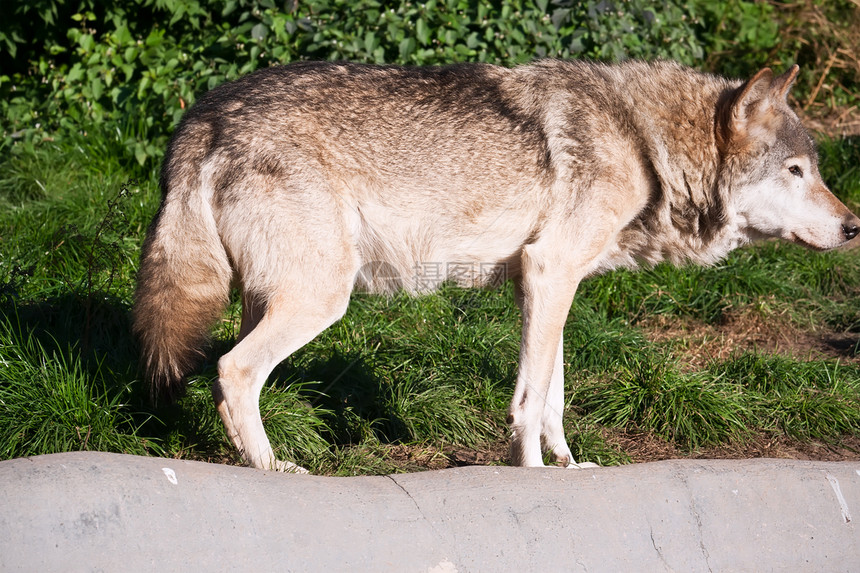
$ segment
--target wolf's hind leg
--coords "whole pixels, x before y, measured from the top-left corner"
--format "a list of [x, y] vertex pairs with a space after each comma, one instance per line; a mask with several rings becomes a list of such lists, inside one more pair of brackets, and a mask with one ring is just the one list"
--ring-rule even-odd
[[[243, 291], [242, 296], [242, 311], [240, 331], [237, 338], [237, 343], [241, 342], [257, 325], [265, 313], [265, 305]], [[213, 398], [220, 417], [224, 425], [229, 438], [239, 452], [246, 451], [234, 424], [227, 403], [224, 398], [220, 381], [216, 380], [212, 387]]]
[[[218, 361], [218, 379], [212, 390], [216, 406], [231, 440], [249, 465], [263, 469], [300, 470], [297, 465], [277, 461], [264, 429], [259, 408], [260, 393], [271, 371], [283, 360], [310, 341], [344, 314], [348, 305], [358, 262], [344, 229], [336, 226], [338, 219], [336, 206], [325, 202], [326, 195], [321, 193], [313, 211], [290, 198], [304, 195], [284, 193], [276, 196], [277, 201], [264, 197], [256, 204], [266, 206], [254, 212], [250, 203], [223, 217], [234, 217], [236, 224], [228, 220], [222, 224], [232, 252], [237, 253], [238, 271], [243, 287], [243, 314], [239, 340], [235, 347]], [[258, 222], [254, 229], [248, 231], [244, 222], [250, 219]], [[302, 215], [301, 221], [290, 226], [296, 212]], [[289, 231], [289, 240], [284, 236], [285, 229]]]
[[322, 297], [317, 293], [308, 292], [308, 286], [303, 287], [293, 284], [271, 300], [263, 317], [252, 331], [218, 362], [218, 380], [213, 388], [216, 405], [231, 439], [247, 463], [255, 468], [302, 471], [297, 465], [277, 460], [264, 430], [259, 407], [259, 396], [268, 376], [276, 365], [307, 343], [344, 314], [349, 300], [349, 288], [341, 288], [341, 292]]

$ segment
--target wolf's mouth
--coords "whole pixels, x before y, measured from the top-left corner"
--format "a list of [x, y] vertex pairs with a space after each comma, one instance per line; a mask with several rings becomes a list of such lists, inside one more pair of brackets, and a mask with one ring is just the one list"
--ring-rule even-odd
[[801, 238], [795, 233], [790, 233], [789, 240], [794, 243], [814, 251], [821, 252], [827, 251], [836, 247], [824, 247], [817, 245], [811, 243]]

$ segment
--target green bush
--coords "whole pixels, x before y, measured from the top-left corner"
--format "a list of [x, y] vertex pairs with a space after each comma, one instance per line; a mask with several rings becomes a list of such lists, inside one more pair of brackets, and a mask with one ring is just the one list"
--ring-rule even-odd
[[85, 133], [94, 123], [106, 122], [123, 133], [125, 145], [140, 164], [160, 156], [168, 133], [197, 94], [260, 67], [302, 59], [333, 60], [419, 65], [479, 61], [511, 65], [542, 57], [582, 57], [608, 60], [668, 58], [731, 75], [746, 76], [765, 64], [786, 67], [797, 60], [804, 65], [799, 100], [821, 107], [825, 94], [831, 104], [855, 105], [860, 68], [852, 46], [856, 44], [860, 9], [848, 0], [826, 3], [816, 0], [780, 4], [740, 0], [713, 2], [702, 0], [517, 0], [506, 2], [487, 0], [385, 0], [317, 0], [277, 3], [272, 0], [80, 0], [70, 3], [57, 0], [17, 3], [0, 25], [0, 123], [4, 143], [49, 139], [71, 132]]
[[[205, 4], [195, 0], [80, 0], [75, 3], [43, 0], [15, 6], [0, 25], [0, 120], [5, 144], [54, 138], [70, 132], [85, 133], [91, 124], [106, 122], [123, 133], [125, 145], [140, 164], [160, 156], [169, 133], [195, 95], [259, 67], [302, 59], [335, 60], [416, 65], [479, 61], [511, 65], [542, 57], [583, 57], [609, 60], [668, 58], [741, 77], [768, 63], [783, 67], [797, 60], [805, 64], [801, 93], [810, 105], [820, 91], [818, 70], [829, 53], [850, 54], [852, 22], [860, 22], [860, 9], [845, 0], [836, 3], [843, 7], [806, 2], [777, 7], [770, 3], [729, 0], [716, 3], [703, 0], [517, 0], [510, 2], [480, 0], [376, 1], [317, 0], [280, 3], [269, 0], [216, 0]], [[826, 68], [836, 81], [822, 84], [831, 101], [852, 104], [859, 74], [844, 58]], [[806, 39], [803, 24], [811, 22], [821, 38]], [[26, 42], [36, 45], [30, 52], [22, 49]]]
[[[262, 66], [302, 59], [343, 60], [376, 63], [431, 64], [472, 61], [514, 64], [540, 57], [641, 58], [671, 58], [691, 63], [703, 57], [695, 27], [696, 21], [682, 4], [666, 0], [657, 4], [640, 0], [619, 2], [546, 0], [504, 2], [449, 0], [440, 2], [319, 0], [281, 5], [269, 0], [218, 0], [205, 4], [192, 0], [114, 0], [110, 2], [80, 1], [75, 12], [57, 1], [47, 0], [13, 10], [13, 17], [0, 27], [0, 50], [5, 72], [0, 78], [2, 125], [4, 142], [50, 138], [69, 131], [83, 132], [94, 122], [108, 122], [119, 127], [139, 163], [160, 155], [167, 134], [197, 94]], [[39, 37], [35, 51], [25, 54], [20, 48], [25, 28], [33, 29], [32, 20]]]
[[850, 0], [788, 0], [776, 2], [737, 0], [724, 0], [720, 2], [691, 2], [701, 22], [701, 37], [707, 58], [703, 64], [704, 68], [732, 76], [746, 77], [766, 65], [781, 71], [796, 63], [802, 68], [793, 96], [804, 110], [817, 115], [842, 114], [842, 108], [857, 105], [860, 88], [860, 52], [856, 49], [860, 42], [860, 5]]

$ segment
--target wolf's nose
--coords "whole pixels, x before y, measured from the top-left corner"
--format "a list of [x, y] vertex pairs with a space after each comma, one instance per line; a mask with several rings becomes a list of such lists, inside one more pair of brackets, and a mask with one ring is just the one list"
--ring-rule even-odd
[[853, 224], [843, 224], [842, 227], [843, 232], [847, 240], [853, 239], [855, 237], [860, 233], [860, 229], [857, 225], [852, 223]]

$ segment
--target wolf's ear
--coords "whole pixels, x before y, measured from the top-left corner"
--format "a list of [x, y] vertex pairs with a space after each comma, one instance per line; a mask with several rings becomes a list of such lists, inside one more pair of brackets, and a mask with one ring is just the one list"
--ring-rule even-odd
[[773, 114], [774, 106], [784, 105], [784, 98], [797, 72], [791, 71], [775, 79], [771, 68], [763, 68], [749, 80], [735, 90], [724, 93], [718, 102], [717, 115], [717, 143], [724, 152], [729, 146], [743, 148], [754, 140], [756, 133], [766, 133], [769, 125], [777, 116]]
[[777, 98], [782, 101], [787, 101], [787, 96], [798, 75], [800, 67], [795, 63], [791, 68], [781, 75], [774, 79], [771, 85], [771, 89], [772, 97]]
[[751, 120], [755, 109], [761, 106], [767, 99], [773, 84], [773, 71], [769, 68], [764, 68], [757, 73], [739, 89], [732, 105], [732, 112], [731, 114], [733, 123], [738, 124], [734, 127], [739, 127]]

